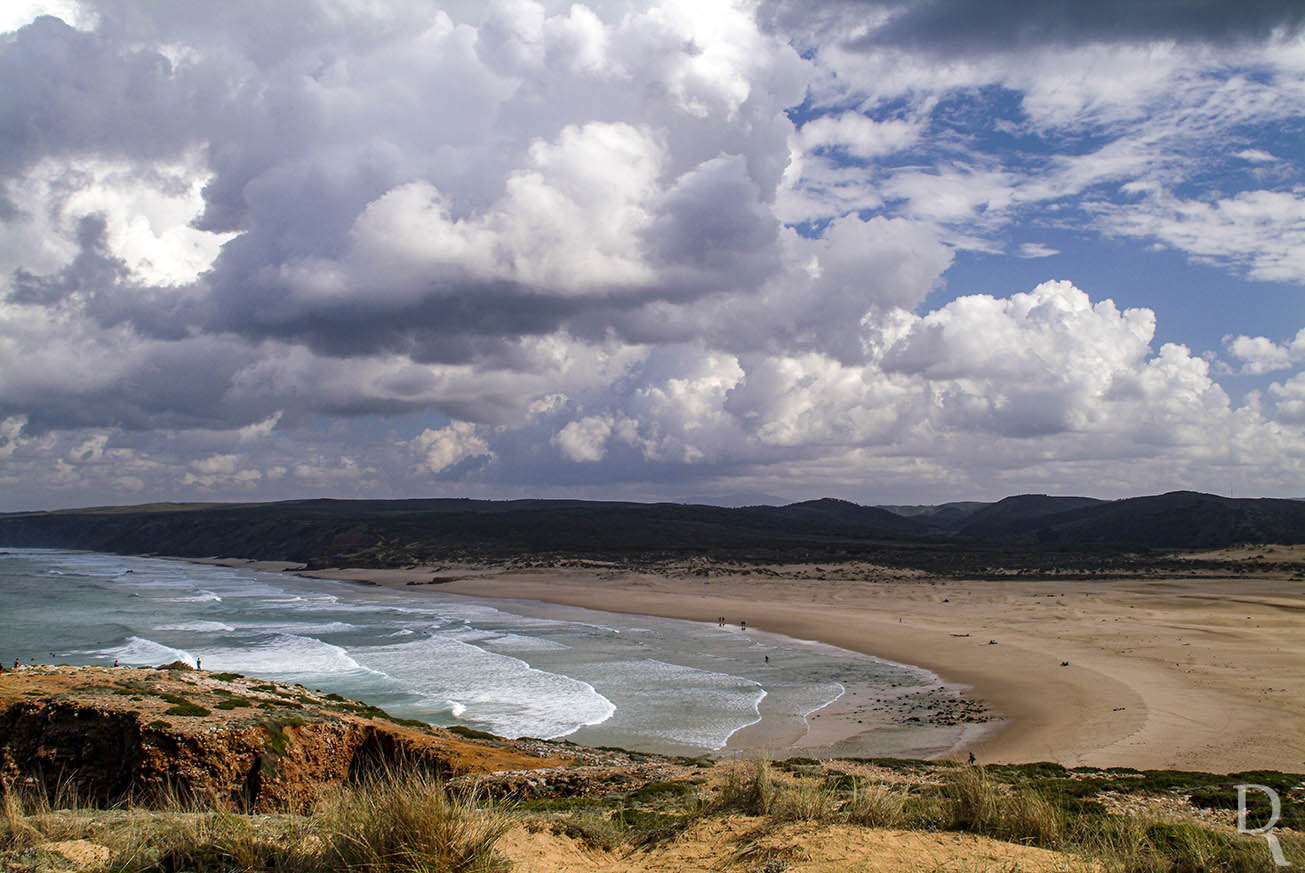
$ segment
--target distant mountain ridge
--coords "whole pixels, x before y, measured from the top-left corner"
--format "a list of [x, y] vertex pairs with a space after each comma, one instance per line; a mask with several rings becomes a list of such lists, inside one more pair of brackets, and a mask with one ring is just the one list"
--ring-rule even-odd
[[979, 519], [961, 529], [960, 534], [989, 542], [1049, 545], [1074, 545], [1105, 544], [1159, 548], [1214, 548], [1240, 543], [1277, 543], [1296, 544], [1305, 542], [1305, 502], [1288, 499], [1260, 498], [1230, 498], [1190, 491], [1176, 491], [1158, 495], [1103, 502], [1033, 516]]
[[889, 542], [911, 541], [930, 536], [931, 528], [885, 510], [836, 500], [815, 500], [778, 507], [721, 508], [716, 506], [555, 500], [490, 501], [455, 499], [377, 500], [314, 500], [268, 503], [104, 508], [0, 515], [0, 546], [82, 548], [105, 552], [165, 554], [186, 557], [221, 555], [318, 563], [349, 557], [359, 562], [384, 564], [468, 557], [504, 557], [533, 554], [669, 557], [710, 552], [718, 556], [748, 558], [761, 555], [774, 559], [809, 549], [822, 555]]
[[1092, 498], [1069, 496], [1060, 497], [1037, 494], [1026, 494], [1008, 497], [980, 509], [971, 514], [958, 529], [961, 535], [981, 539], [999, 538], [1011, 525], [1019, 526], [1032, 520], [1073, 510], [1100, 505], [1109, 502]]
[[1211, 548], [1247, 542], [1305, 543], [1305, 502], [1285, 499], [1238, 499], [1183, 491], [1114, 501], [1072, 496], [1016, 495], [994, 503], [962, 502], [934, 506], [874, 507], [828, 498], [777, 506], [722, 507], [706, 505], [558, 500], [495, 501], [462, 499], [365, 500], [315, 499], [269, 503], [167, 504], [0, 514], [0, 546], [80, 548], [98, 551], [195, 557], [219, 555], [302, 562], [320, 566], [344, 563], [386, 566], [465, 558], [503, 558], [544, 555], [614, 559], [658, 559], [705, 555], [724, 560], [765, 561], [837, 560], [872, 557], [888, 548], [923, 555], [973, 548], [1081, 548], [1150, 549]]

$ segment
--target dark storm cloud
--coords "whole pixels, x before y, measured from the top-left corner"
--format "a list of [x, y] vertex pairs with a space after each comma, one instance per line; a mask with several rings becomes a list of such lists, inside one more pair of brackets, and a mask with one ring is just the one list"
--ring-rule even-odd
[[109, 255], [105, 243], [106, 223], [102, 215], [88, 215], [78, 220], [76, 236], [78, 245], [78, 253], [70, 263], [56, 274], [40, 276], [20, 268], [15, 271], [9, 299], [16, 303], [48, 306], [57, 304], [74, 293], [113, 288], [127, 276], [128, 270], [122, 261]]
[[1305, 5], [1296, 0], [1247, 0], [1241, 3], [1224, 0], [1007, 0], [1000, 2], [975, 2], [971, 0], [925, 0], [919, 3], [896, 0], [846, 0], [831, 7], [825, 6], [812, 15], [804, 10], [805, 4], [773, 3], [770, 10], [771, 21], [790, 24], [804, 18], [839, 20], [845, 25], [856, 23], [858, 15], [876, 18], [886, 13], [892, 18], [850, 45], [865, 50], [899, 47], [949, 53], [972, 51], [988, 52], [1048, 45], [1072, 46], [1089, 43], [1164, 40], [1226, 44], [1267, 38], [1279, 30], [1291, 35], [1305, 27]]
[[0, 418], [13, 414], [27, 414], [29, 433], [83, 427], [115, 427], [130, 431], [229, 426], [231, 422], [247, 423], [275, 411], [255, 405], [233, 403], [225, 399], [233, 376], [249, 359], [240, 349], [216, 342], [201, 341], [189, 343], [164, 343], [133, 360], [119, 363], [120, 372], [107, 382], [91, 386], [61, 382], [56, 373], [11, 388], [0, 402]]
[[66, 267], [51, 275], [37, 275], [21, 268], [14, 271], [9, 301], [30, 306], [57, 307], [75, 297], [81, 309], [102, 329], [128, 324], [141, 336], [155, 339], [178, 340], [185, 337], [198, 316], [193, 300], [171, 293], [171, 289], [143, 286], [130, 281], [130, 271], [124, 262], [109, 253], [105, 218], [98, 213], [82, 217], [78, 222], [76, 234], [78, 253]]
[[212, 79], [176, 74], [166, 56], [147, 49], [124, 49], [95, 34], [77, 31], [55, 17], [42, 16], [0, 44], [0, 172], [10, 174], [41, 158], [62, 154], [93, 151], [104, 156], [129, 155], [135, 159], [170, 155], [203, 135], [198, 121], [218, 105], [221, 91]]

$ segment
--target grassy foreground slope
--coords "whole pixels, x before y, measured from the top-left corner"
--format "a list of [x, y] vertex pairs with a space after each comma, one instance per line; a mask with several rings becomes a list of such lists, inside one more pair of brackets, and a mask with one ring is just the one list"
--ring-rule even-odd
[[[1066, 771], [1043, 765], [989, 768], [904, 761], [701, 762], [673, 780], [646, 782], [603, 794], [550, 796], [523, 801], [486, 799], [471, 790], [456, 791], [422, 770], [375, 771], [324, 796], [311, 811], [250, 816], [175, 802], [107, 810], [7, 790], [0, 819], [0, 866], [9, 871], [162, 871], [299, 873], [365, 870], [399, 873], [549, 871], [753, 871], [805, 873], [844, 871], [1095, 871], [1125, 873], [1249, 873], [1274, 869], [1266, 842], [1230, 828], [1227, 810], [1194, 808], [1175, 787], [1216, 778], [1200, 774]], [[1305, 848], [1296, 833], [1278, 833], [1288, 860], [1305, 862]], [[1277, 774], [1256, 774], [1282, 784], [1296, 778]], [[1252, 810], [1252, 823], [1263, 820], [1264, 810]]]

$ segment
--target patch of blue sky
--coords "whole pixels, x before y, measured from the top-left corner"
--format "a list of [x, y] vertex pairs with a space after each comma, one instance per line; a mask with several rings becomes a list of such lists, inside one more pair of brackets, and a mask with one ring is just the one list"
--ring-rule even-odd
[[[1153, 350], [1168, 342], [1184, 344], [1195, 353], [1223, 353], [1226, 334], [1263, 335], [1280, 342], [1291, 339], [1305, 321], [1305, 299], [1297, 285], [1252, 280], [1232, 274], [1226, 267], [1196, 262], [1180, 251], [1158, 247], [1144, 240], [1108, 238], [1098, 234], [1025, 221], [1009, 230], [1012, 251], [1027, 242], [1058, 250], [1053, 256], [1029, 259], [975, 251], [959, 251], [942, 284], [926, 300], [920, 309], [933, 310], [962, 295], [982, 293], [1000, 297], [1030, 289], [1049, 279], [1068, 280], [1088, 293], [1095, 302], [1109, 298], [1120, 308], [1149, 308], [1156, 313], [1157, 322]], [[1258, 387], [1270, 380], [1247, 381], [1248, 387]]]

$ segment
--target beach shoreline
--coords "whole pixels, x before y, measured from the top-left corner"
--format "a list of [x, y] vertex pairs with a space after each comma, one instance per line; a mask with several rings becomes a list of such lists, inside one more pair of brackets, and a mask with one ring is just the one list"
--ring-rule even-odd
[[[885, 582], [839, 577], [856, 568], [762, 568], [711, 575], [584, 568], [504, 569], [480, 566], [318, 570], [225, 560], [238, 566], [296, 572], [302, 576], [480, 597], [533, 601], [613, 612], [700, 621], [722, 615], [755, 629], [824, 643], [927, 670], [987, 703], [1000, 721], [974, 727], [951, 755], [972, 751], [986, 762], [1054, 761], [1068, 765], [1237, 771], [1255, 769], [1301, 770], [1305, 759], [1305, 594], [1287, 578], [1153, 578], [1102, 580], [1025, 579], [961, 581], [916, 575]], [[432, 585], [440, 575], [459, 578]]]

